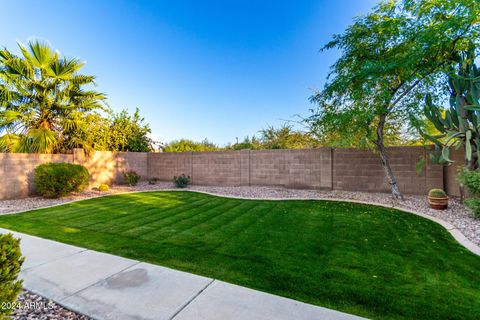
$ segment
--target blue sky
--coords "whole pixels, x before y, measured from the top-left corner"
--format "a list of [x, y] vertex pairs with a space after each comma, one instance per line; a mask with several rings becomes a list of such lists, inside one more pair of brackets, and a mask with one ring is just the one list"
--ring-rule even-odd
[[308, 101], [313, 89], [322, 87], [330, 66], [337, 56], [337, 52], [319, 53], [319, 49], [336, 33], [342, 32], [352, 21], [353, 17], [367, 12], [377, 2], [372, 0], [260, 1], [131, 1], [2, 0], [0, 24], [0, 45], [14, 50], [17, 41], [25, 42], [33, 37], [47, 40], [64, 55], [80, 58], [88, 63], [82, 71], [97, 76], [98, 90], [108, 94], [110, 106], [115, 110], [140, 108], [142, 114], [150, 124], [155, 137], [163, 142], [181, 138], [200, 140], [206, 138], [221, 145], [254, 134], [267, 125], [278, 125], [298, 114], [305, 117], [312, 106]]

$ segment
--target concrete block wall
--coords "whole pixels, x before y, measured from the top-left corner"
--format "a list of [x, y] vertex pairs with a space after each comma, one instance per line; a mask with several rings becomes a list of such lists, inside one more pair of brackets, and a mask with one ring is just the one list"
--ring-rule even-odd
[[148, 152], [116, 152], [116, 162], [117, 166], [116, 171], [116, 176], [115, 183], [123, 183], [123, 172], [130, 171], [134, 171], [141, 176], [139, 178], [145, 180], [148, 176]]
[[116, 176], [116, 160], [114, 152], [95, 152], [93, 155], [87, 156], [83, 150], [84, 149], [74, 149], [73, 155], [74, 163], [85, 166], [90, 174], [90, 185], [92, 186], [102, 184], [110, 184], [115, 182]]
[[[308, 150], [257, 150], [251, 151], [250, 170], [250, 185], [275, 186], [282, 186], [294, 188], [314, 188], [318, 189], [323, 188], [327, 185], [324, 181], [322, 185], [322, 169], [325, 165], [321, 161], [321, 156], [323, 156], [323, 161], [328, 160], [328, 153], [324, 153], [325, 149], [312, 149]], [[324, 174], [327, 171], [323, 170]]]
[[86, 167], [90, 174], [90, 186], [97, 186], [100, 184], [106, 184], [123, 183], [123, 172], [132, 170], [136, 172], [144, 179], [148, 176], [148, 153], [124, 152], [97, 151], [88, 157], [82, 149], [74, 149], [73, 155], [74, 163], [82, 165]]
[[458, 171], [461, 167], [464, 167], [464, 150], [461, 149], [457, 150], [452, 150], [450, 158], [454, 162], [449, 165], [444, 167], [445, 185], [445, 189], [449, 195], [460, 196], [460, 187], [459, 183], [457, 179]]
[[86, 156], [82, 149], [75, 149], [72, 154], [26, 154], [0, 153], [0, 175], [1, 179], [0, 188], [0, 200], [7, 199], [23, 198], [35, 194], [34, 177], [34, 169], [41, 164], [51, 162], [63, 162], [80, 164], [85, 166], [89, 170], [90, 176], [90, 187], [97, 186], [102, 183], [111, 184], [123, 182], [123, 171], [134, 170], [144, 179], [148, 177], [148, 153], [111, 152], [99, 151], [90, 156]]
[[231, 186], [248, 185], [249, 165], [249, 150], [245, 151], [221, 152], [206, 152], [192, 153], [192, 169], [191, 174], [192, 180], [195, 184], [208, 185], [218, 185]]
[[165, 181], [169, 181], [176, 175], [184, 174], [190, 175], [194, 184], [205, 185], [236, 186], [249, 185], [272, 186], [281, 186], [297, 188], [319, 188], [331, 189], [331, 148], [326, 148], [306, 150], [250, 150], [219, 152], [201, 152], [195, 153], [191, 152], [177, 153], [149, 153], [148, 158], [148, 176], [158, 178]]
[[[230, 186], [254, 185], [265, 186], [281, 186], [293, 188], [309, 188], [329, 190], [343, 190], [373, 192], [389, 192], [389, 186], [385, 178], [385, 174], [378, 153], [367, 150], [320, 148], [301, 150], [249, 150], [225, 152], [213, 152], [157, 153], [149, 154], [148, 175], [166, 181], [170, 181], [174, 175], [178, 175], [183, 173], [192, 176], [192, 184]], [[397, 177], [399, 185], [403, 192], [407, 194], [425, 194], [429, 189], [434, 187], [443, 188], [443, 167], [428, 162], [419, 173], [416, 167], [420, 159], [427, 156], [428, 150], [422, 147], [394, 147], [388, 149], [389, 156], [392, 168]]]
[[35, 190], [34, 183], [34, 170], [38, 165], [50, 162], [73, 162], [73, 155], [69, 154], [64, 155], [54, 154], [56, 155], [46, 154], [22, 154], [0, 153], [0, 175], [1, 179], [0, 188], [0, 200], [8, 199], [23, 198], [28, 196], [34, 194]]
[[[75, 149], [73, 154], [62, 155], [0, 154], [0, 172], [3, 181], [0, 185], [0, 199], [25, 197], [34, 192], [33, 179], [33, 170], [38, 164], [48, 162], [70, 162], [85, 165], [91, 174], [90, 187], [103, 183], [111, 184], [123, 182], [122, 171], [135, 170], [143, 179], [154, 177], [164, 181], [171, 181], [174, 175], [186, 174], [192, 176], [192, 183], [204, 185], [233, 186], [258, 185], [263, 186], [281, 186], [293, 188], [309, 188], [327, 190], [343, 190], [373, 192], [390, 192], [378, 153], [366, 150], [321, 148], [301, 150], [248, 150], [224, 152], [145, 153], [123, 152], [107, 152], [99, 151], [87, 157], [82, 149]], [[422, 157], [428, 157], [428, 150], [422, 147], [394, 147], [388, 149], [389, 158], [400, 187], [405, 194], [426, 194], [431, 187], [446, 188], [449, 193], [455, 195], [458, 189], [455, 167], [446, 168], [429, 162], [423, 168], [421, 172], [417, 172], [416, 165]]]
[[192, 152], [185, 152], [181, 153], [148, 153], [148, 166], [147, 170], [149, 178], [157, 178], [163, 181], [172, 181], [173, 176], [183, 174], [192, 176]]
[[[333, 159], [333, 189], [340, 190], [374, 192], [389, 192], [390, 188], [378, 154], [367, 150], [343, 149], [335, 149]], [[421, 172], [417, 172], [417, 164], [419, 160], [426, 157], [428, 152], [424, 147], [392, 147], [388, 149], [388, 155], [392, 169], [397, 179], [398, 184], [401, 190], [407, 194], [425, 194], [430, 188], [443, 188], [443, 167], [429, 162], [422, 168]]]

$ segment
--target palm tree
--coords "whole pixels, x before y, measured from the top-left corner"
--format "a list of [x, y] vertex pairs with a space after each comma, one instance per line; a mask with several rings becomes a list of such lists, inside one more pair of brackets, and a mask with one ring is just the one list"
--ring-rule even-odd
[[77, 147], [91, 149], [93, 142], [80, 139], [78, 132], [84, 130], [86, 117], [89, 113], [105, 108], [106, 95], [93, 90], [85, 89], [85, 86], [95, 85], [94, 76], [82, 75], [77, 72], [85, 64], [77, 59], [62, 57], [47, 44], [37, 41], [32, 41], [26, 46], [19, 44], [21, 56], [14, 55], [6, 49], [0, 49], [0, 151], [7, 152], [50, 153], [60, 152]]

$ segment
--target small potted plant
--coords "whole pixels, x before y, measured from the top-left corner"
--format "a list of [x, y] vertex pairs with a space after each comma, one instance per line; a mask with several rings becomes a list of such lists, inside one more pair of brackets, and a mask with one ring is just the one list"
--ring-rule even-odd
[[448, 206], [448, 197], [444, 190], [440, 189], [431, 189], [428, 194], [428, 202], [431, 208], [438, 210], [443, 210], [447, 208]]

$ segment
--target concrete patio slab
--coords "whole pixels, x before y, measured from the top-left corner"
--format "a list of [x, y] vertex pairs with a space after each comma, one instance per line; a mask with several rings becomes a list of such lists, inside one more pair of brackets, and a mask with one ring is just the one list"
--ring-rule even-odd
[[298, 320], [344, 320], [365, 319], [363, 318], [308, 304], [294, 300], [223, 282], [216, 280], [209, 286], [176, 317], [175, 320], [248, 320], [252, 319], [263, 320], [289, 320], [293, 319]]
[[214, 280], [208, 278], [145, 263], [140, 263], [95, 284], [62, 301], [63, 305], [75, 310], [79, 310], [95, 318], [110, 319], [170, 319], [210, 284]]
[[12, 233], [16, 237], [21, 239], [20, 247], [25, 260], [22, 266], [22, 270], [24, 270], [63, 258], [86, 250], [86, 249], [65, 244], [19, 233], [0, 228], [0, 234]]
[[79, 253], [32, 268], [26, 270], [21, 272], [20, 276], [24, 281], [24, 286], [34, 292], [54, 300], [59, 301], [97, 282], [124, 270], [138, 263], [138, 261], [123, 258], [108, 254], [91, 251], [84, 251]]

